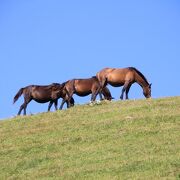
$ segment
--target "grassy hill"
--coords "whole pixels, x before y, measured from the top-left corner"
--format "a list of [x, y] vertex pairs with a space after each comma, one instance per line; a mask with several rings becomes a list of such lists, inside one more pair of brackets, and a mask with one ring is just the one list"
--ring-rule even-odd
[[0, 179], [164, 179], [180, 179], [180, 97], [173, 97], [169, 98], [146, 100], [136, 100], [109, 102], [104, 102], [98, 105], [91, 106], [87, 105], [78, 105], [73, 108], [66, 110], [48, 113], [44, 113], [32, 116], [22, 117], [17, 117], [10, 120], [0, 121]]

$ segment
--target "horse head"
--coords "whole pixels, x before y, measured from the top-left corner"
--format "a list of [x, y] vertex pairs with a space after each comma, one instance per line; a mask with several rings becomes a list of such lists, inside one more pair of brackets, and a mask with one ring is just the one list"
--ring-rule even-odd
[[149, 84], [143, 88], [143, 93], [146, 98], [151, 98], [151, 88], [152, 84], [153, 83]]

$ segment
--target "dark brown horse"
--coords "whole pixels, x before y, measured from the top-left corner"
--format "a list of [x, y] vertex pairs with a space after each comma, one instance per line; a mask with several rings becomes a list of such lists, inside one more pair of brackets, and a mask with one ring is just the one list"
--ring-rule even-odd
[[[69, 98], [72, 98], [73, 94], [75, 94], [82, 97], [86, 96], [91, 94], [91, 101], [95, 101], [97, 95], [100, 94], [100, 98], [102, 101], [102, 96], [100, 92], [99, 92], [101, 88], [98, 80], [94, 75], [94, 77], [86, 79], [76, 79], [70, 80], [65, 83], [65, 87], [69, 94]], [[103, 94], [105, 99], [110, 100], [112, 100], [113, 99], [109, 90], [106, 86], [104, 89], [103, 87], [102, 94]], [[61, 110], [63, 106], [63, 105], [67, 99], [63, 99], [62, 103], [60, 107]]]
[[144, 96], [147, 98], [150, 98], [151, 96], [151, 84], [149, 84], [147, 80], [143, 74], [140, 71], [133, 67], [130, 67], [126, 68], [121, 68], [123, 69], [117, 68], [105, 68], [96, 74], [96, 76], [98, 79], [100, 83], [102, 88], [109, 84], [115, 87], [117, 87], [124, 86], [122, 90], [122, 92], [120, 98], [123, 99], [124, 92], [126, 92], [126, 99], [128, 99], [128, 93], [130, 88], [132, 84], [136, 82], [137, 83], [142, 87]]
[[[65, 83], [63, 84], [53, 83], [53, 84], [45, 86], [34, 85], [30, 85], [26, 87], [20, 89], [16, 95], [15, 95], [13, 103], [15, 103], [22, 94], [24, 95], [24, 102], [20, 107], [18, 114], [19, 116], [24, 108], [24, 115], [26, 115], [26, 110], [28, 103], [32, 100], [34, 100], [39, 103], [45, 103], [50, 102], [48, 107], [48, 111], [50, 111], [50, 109], [54, 102], [55, 108], [57, 111], [57, 102], [60, 97], [64, 97], [64, 93], [65, 89], [64, 90]], [[68, 96], [68, 94], [65, 95]], [[67, 102], [70, 103], [70, 101]]]

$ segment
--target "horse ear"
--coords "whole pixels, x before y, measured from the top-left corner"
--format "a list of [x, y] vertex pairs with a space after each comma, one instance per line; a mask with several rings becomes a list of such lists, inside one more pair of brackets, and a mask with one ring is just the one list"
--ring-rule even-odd
[[151, 82], [149, 85], [150, 89], [152, 85], [152, 84]]

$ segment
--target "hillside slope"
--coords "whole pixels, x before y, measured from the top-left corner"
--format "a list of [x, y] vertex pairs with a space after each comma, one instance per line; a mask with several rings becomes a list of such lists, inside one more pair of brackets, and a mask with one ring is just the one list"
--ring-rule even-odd
[[13, 119], [0, 122], [0, 179], [37, 179], [41, 178], [64, 179], [158, 179], [162, 178], [173, 179], [180, 179], [180, 97], [173, 97], [171, 98], [157, 99], [147, 100], [104, 102], [99, 105], [90, 106], [86, 105], [76, 106], [70, 109], [51, 113], [44, 113], [32, 116], [22, 117], [17, 117]]

